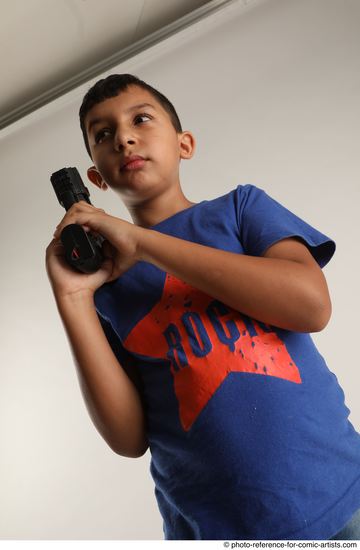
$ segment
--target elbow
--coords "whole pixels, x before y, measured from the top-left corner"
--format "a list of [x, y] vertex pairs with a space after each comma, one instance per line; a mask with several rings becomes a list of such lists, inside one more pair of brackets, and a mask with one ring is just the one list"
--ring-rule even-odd
[[128, 452], [126, 455], [123, 454], [122, 456], [126, 456], [126, 457], [131, 458], [139, 458], [145, 455], [149, 447], [148, 445], [136, 450]]
[[123, 446], [121, 447], [108, 443], [110, 447], [113, 451], [115, 454], [128, 458], [139, 458], [144, 455], [147, 451], [149, 447], [148, 441], [144, 441], [142, 445], [130, 447], [128, 445], [127, 447]]
[[318, 308], [316, 317], [316, 321], [315, 325], [311, 331], [312, 332], [320, 332], [325, 329], [329, 322], [332, 314], [332, 305], [330, 299], [328, 299], [325, 304], [324, 301]]
[[149, 447], [148, 444], [147, 446], [143, 448], [136, 453], [131, 456], [131, 458], [139, 458], [145, 455]]
[[[303, 302], [304, 305], [308, 303], [308, 313], [307, 318], [309, 327], [307, 332], [319, 332], [325, 329], [329, 322], [332, 314], [332, 306], [330, 294], [326, 280], [321, 270], [317, 268], [315, 283], [312, 279], [310, 282], [311, 284], [306, 287], [307, 297]], [[304, 320], [306, 317], [306, 313], [304, 310]]]
[[294, 316], [292, 323], [276, 324], [281, 328], [295, 332], [304, 333], [312, 333], [321, 332], [327, 325], [331, 317], [331, 304], [330, 307], [325, 307], [307, 308], [302, 312], [301, 318], [298, 314], [295, 318]]

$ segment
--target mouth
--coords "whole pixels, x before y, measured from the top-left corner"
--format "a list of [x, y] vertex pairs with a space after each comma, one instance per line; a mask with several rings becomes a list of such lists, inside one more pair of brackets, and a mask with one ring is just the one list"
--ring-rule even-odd
[[143, 167], [146, 161], [143, 157], [138, 156], [134, 156], [129, 159], [121, 166], [120, 171], [130, 171], [139, 169]]

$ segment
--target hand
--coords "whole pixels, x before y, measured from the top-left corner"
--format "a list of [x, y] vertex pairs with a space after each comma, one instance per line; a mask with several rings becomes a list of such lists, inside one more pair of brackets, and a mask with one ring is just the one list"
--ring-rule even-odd
[[[46, 249], [46, 269], [56, 297], [65, 297], [79, 292], [93, 295], [95, 290], [107, 282], [113, 281], [126, 271], [140, 259], [138, 255], [138, 240], [139, 234], [143, 229], [131, 223], [109, 215], [102, 209], [98, 209], [84, 201], [80, 201], [71, 206], [56, 229], [53, 239]], [[61, 233], [64, 227], [75, 222], [82, 226], [86, 232], [91, 231], [94, 235], [100, 234], [106, 239], [102, 245], [102, 249], [105, 260], [96, 273], [88, 274], [78, 272], [65, 261], [65, 250], [60, 239]]]

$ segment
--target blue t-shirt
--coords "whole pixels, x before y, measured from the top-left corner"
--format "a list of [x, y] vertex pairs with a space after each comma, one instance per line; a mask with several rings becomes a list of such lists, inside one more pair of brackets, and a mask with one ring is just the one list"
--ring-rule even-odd
[[[96, 308], [109, 341], [121, 364], [131, 364], [137, 369], [141, 382], [141, 394], [145, 408], [151, 460], [150, 470], [155, 483], [155, 493], [163, 522], [165, 539], [327, 539], [339, 531], [360, 506], [360, 437], [348, 419], [349, 411], [344, 402], [344, 393], [308, 333], [298, 333], [266, 324], [239, 312], [149, 263], [140, 261], [115, 281], [103, 285], [95, 294]], [[322, 268], [327, 264], [335, 252], [334, 241], [301, 219], [254, 185], [239, 185], [236, 189], [213, 200], [204, 200], [164, 220], [150, 229], [190, 241], [239, 254], [261, 256], [271, 244], [287, 237], [299, 237]]]

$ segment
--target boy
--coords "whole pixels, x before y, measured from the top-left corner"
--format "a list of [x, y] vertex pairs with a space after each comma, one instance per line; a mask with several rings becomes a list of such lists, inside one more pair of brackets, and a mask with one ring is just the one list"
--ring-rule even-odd
[[[128, 223], [82, 201], [72, 206], [61, 221], [47, 250], [47, 271], [74, 356], [83, 396], [95, 425], [113, 451], [126, 457], [139, 457], [151, 448], [151, 472], [166, 539], [326, 539], [341, 531], [360, 507], [360, 437], [349, 421], [342, 391], [308, 334], [324, 329], [331, 315], [331, 301], [322, 269], [335, 252], [335, 242], [305, 222], [253, 185], [241, 186], [219, 198], [194, 204], [183, 195], [179, 178], [179, 161], [192, 158], [196, 142], [191, 132], [182, 129], [174, 107], [162, 94], [133, 75], [112, 75], [96, 83], [85, 96], [79, 114], [85, 145], [94, 165], [87, 171], [91, 183], [105, 190], [110, 187], [126, 204], [134, 223]], [[105, 237], [104, 250], [106, 259], [97, 273], [86, 275], [74, 272], [66, 265], [59, 237], [64, 226], [74, 222]]]

